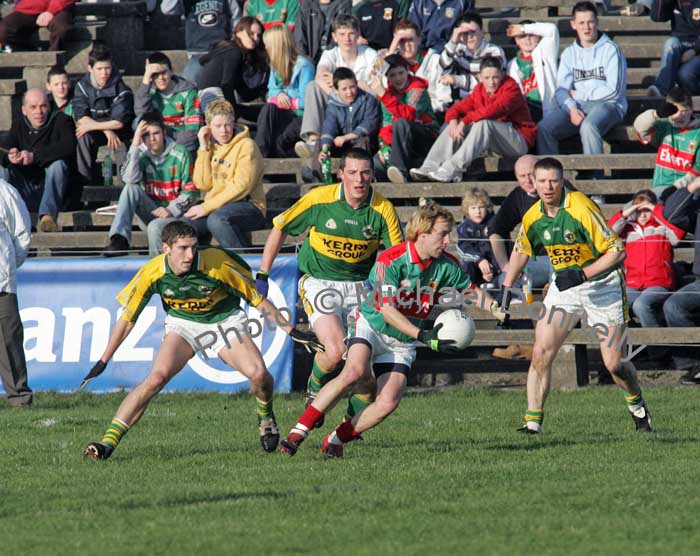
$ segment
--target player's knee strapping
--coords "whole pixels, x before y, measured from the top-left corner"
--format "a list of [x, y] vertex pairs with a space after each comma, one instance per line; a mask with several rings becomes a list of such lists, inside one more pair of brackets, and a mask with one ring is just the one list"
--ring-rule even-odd
[[124, 422], [117, 418], [114, 418], [106, 430], [102, 439], [102, 443], [113, 447], [114, 448], [118, 445], [123, 436], [128, 432], [129, 426]]

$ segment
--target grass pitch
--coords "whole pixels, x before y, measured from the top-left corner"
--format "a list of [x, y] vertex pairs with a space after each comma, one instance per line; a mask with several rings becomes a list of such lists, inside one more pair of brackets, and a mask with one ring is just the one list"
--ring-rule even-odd
[[[316, 554], [368, 555], [499, 554], [694, 554], [700, 553], [698, 463], [700, 459], [698, 391], [694, 388], [650, 387], [646, 393], [657, 431], [650, 435], [636, 434], [619, 389], [591, 387], [570, 393], [553, 392], [547, 406], [544, 436], [530, 437], [514, 433], [525, 408], [525, 392], [456, 388], [442, 392], [409, 394], [395, 414], [360, 441], [348, 445], [344, 460], [325, 461], [319, 452], [323, 434], [316, 430], [293, 459], [278, 453], [266, 454], [259, 448], [253, 398], [247, 395], [169, 394], [158, 396], [141, 423], [131, 431], [108, 462], [82, 460], [80, 451], [89, 440], [99, 439], [123, 395], [61, 395], [38, 392], [34, 410], [24, 411], [0, 406], [0, 553], [7, 555], [44, 554], [235, 554], [239, 555]], [[304, 403], [299, 395], [277, 397], [276, 414], [284, 433], [293, 424]], [[339, 406], [327, 419], [324, 431], [338, 422], [344, 409]]]

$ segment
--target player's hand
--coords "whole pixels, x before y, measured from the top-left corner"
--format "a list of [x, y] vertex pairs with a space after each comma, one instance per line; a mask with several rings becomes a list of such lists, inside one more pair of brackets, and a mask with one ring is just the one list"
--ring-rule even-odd
[[586, 276], [583, 270], [568, 269], [556, 275], [555, 283], [560, 292], [579, 285], [586, 281]]
[[422, 330], [418, 333], [417, 340], [429, 347], [431, 350], [444, 353], [458, 353], [460, 350], [453, 345], [455, 341], [451, 339], [438, 339], [438, 333], [444, 324], [440, 323], [429, 330]]
[[493, 300], [489, 306], [489, 310], [493, 317], [497, 319], [501, 325], [506, 320], [507, 314], [504, 308], [500, 306], [496, 300]]
[[255, 277], [256, 288], [263, 298], [267, 298], [269, 291], [269, 273], [262, 271], [258, 271]]
[[[499, 321], [498, 328], [505, 329], [510, 329], [510, 314], [509, 312], [512, 299], [512, 290], [504, 285], [504, 290], [502, 302], [497, 308], [494, 305], [495, 301], [490, 304], [490, 311]], [[501, 311], [503, 314], [503, 319], [500, 318]]]
[[80, 385], [81, 390], [85, 386], [92, 380], [96, 378], [103, 373], [108, 364], [100, 360], [98, 360], [89, 372], [83, 379]]
[[304, 332], [300, 331], [293, 327], [289, 334], [293, 341], [300, 344], [310, 353], [321, 352], [325, 351], [325, 346], [319, 342], [315, 333], [311, 332]]
[[676, 114], [679, 110], [678, 106], [672, 103], [668, 102], [663, 102], [661, 106], [656, 110], [656, 113], [659, 118], [668, 118]]

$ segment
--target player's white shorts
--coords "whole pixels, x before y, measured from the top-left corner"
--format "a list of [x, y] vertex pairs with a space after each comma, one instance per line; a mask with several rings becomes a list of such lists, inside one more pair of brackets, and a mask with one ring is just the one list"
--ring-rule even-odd
[[357, 308], [352, 311], [348, 319], [348, 347], [356, 343], [362, 343], [371, 348], [372, 352], [370, 360], [376, 374], [376, 366], [382, 366], [384, 371], [392, 370], [408, 374], [416, 356], [416, 349], [415, 342], [404, 342], [375, 330]]
[[247, 316], [244, 310], [240, 309], [235, 311], [225, 319], [216, 323], [204, 323], [196, 322], [169, 315], [165, 318], [165, 334], [174, 333], [181, 337], [191, 346], [195, 353], [206, 349], [210, 349], [217, 354], [225, 347], [230, 347], [238, 338], [250, 333], [247, 327]]
[[[543, 302], [547, 309], [554, 307], [563, 309], [569, 313], [583, 314], [585, 312], [589, 326], [596, 324], [602, 324], [608, 326], [619, 326], [625, 324], [628, 319], [628, 312], [624, 280], [621, 270], [613, 271], [606, 277], [600, 280], [588, 281], [562, 292], [557, 289], [554, 279], [551, 280], [549, 289]], [[558, 322], [557, 319], [562, 317], [555, 316], [553, 322]]]
[[349, 314], [358, 304], [358, 292], [367, 292], [371, 289], [368, 281], [337, 281], [318, 279], [306, 274], [301, 277], [298, 287], [299, 294], [303, 302], [304, 308], [309, 318], [309, 322], [312, 327], [319, 317], [325, 315], [336, 315], [345, 326]]

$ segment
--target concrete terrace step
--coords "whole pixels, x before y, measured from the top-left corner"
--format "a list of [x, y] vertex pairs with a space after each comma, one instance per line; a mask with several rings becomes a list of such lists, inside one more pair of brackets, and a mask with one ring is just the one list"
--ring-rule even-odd
[[17, 79], [0, 79], [0, 96], [11, 96], [17, 94], [23, 94], [27, 89], [27, 84], [25, 80]]

